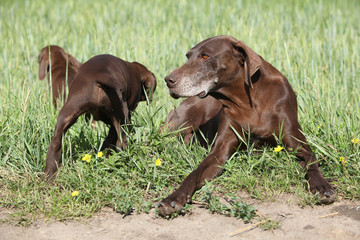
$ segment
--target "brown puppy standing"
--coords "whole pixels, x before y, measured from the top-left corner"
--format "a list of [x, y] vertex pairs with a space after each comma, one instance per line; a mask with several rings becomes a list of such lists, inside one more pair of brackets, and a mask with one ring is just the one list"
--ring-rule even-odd
[[147, 95], [151, 101], [156, 85], [156, 79], [153, 73], [149, 71], [146, 67], [136, 62], [129, 63], [111, 55], [99, 55], [92, 58], [82, 65], [70, 86], [69, 93], [66, 103], [60, 111], [55, 129], [54, 135], [50, 143], [46, 159], [45, 175], [45, 179], [50, 180], [55, 179], [55, 174], [57, 170], [61, 156], [62, 146], [62, 136], [76, 121], [78, 117], [84, 113], [88, 113], [92, 114], [95, 120], [100, 120], [111, 126], [102, 148], [116, 147], [123, 150], [127, 145], [126, 135], [122, 130], [121, 125], [130, 123], [130, 114], [137, 106], [140, 101], [145, 101]]
[[242, 42], [230, 36], [219, 36], [204, 40], [191, 49], [187, 54], [188, 62], [168, 75], [165, 79], [171, 95], [176, 98], [193, 96], [206, 97], [209, 93], [223, 103], [224, 108], [220, 117], [218, 136], [212, 148], [211, 152], [193, 172], [187, 177], [176, 191], [159, 203], [159, 213], [164, 216], [180, 211], [184, 204], [190, 200], [195, 191], [201, 188], [206, 180], [210, 180], [220, 174], [225, 163], [241, 143], [236, 134], [240, 135], [243, 139], [249, 138], [256, 143], [277, 144], [273, 135], [279, 136], [282, 127], [283, 142], [289, 151], [295, 151], [301, 165], [307, 168], [307, 178], [311, 192], [320, 192], [323, 202], [331, 202], [335, 200], [335, 192], [330, 185], [323, 177], [315, 157], [307, 143], [297, 119], [297, 103], [295, 94], [285, 77], [276, 69]]
[[[64, 102], [66, 98], [66, 78], [68, 87], [75, 76], [75, 75], [82, 64], [76, 59], [71, 55], [65, 52], [61, 47], [54, 45], [50, 45], [43, 48], [40, 52], [38, 57], [39, 65], [39, 71], [38, 76], [41, 81], [48, 75], [49, 86], [50, 84], [53, 97], [53, 105], [57, 108], [57, 98], [62, 98]], [[51, 83], [49, 74], [51, 69]], [[51, 56], [51, 59], [48, 57]]]
[[165, 120], [164, 126], [162, 126], [161, 130], [166, 129], [170, 131], [174, 131], [179, 129], [183, 129], [180, 133], [183, 137], [185, 144], [189, 142], [195, 134], [201, 146], [206, 147], [213, 142], [217, 132], [221, 113], [223, 107], [222, 103], [213, 97], [209, 96], [205, 98], [200, 98], [196, 96], [194, 97], [190, 97], [186, 99], [175, 109], [170, 112]]

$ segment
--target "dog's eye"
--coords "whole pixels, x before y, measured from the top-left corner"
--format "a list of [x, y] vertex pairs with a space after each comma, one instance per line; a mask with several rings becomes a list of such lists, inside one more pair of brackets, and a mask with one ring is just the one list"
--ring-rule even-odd
[[205, 60], [209, 58], [209, 55], [205, 54], [202, 54], [202, 59]]

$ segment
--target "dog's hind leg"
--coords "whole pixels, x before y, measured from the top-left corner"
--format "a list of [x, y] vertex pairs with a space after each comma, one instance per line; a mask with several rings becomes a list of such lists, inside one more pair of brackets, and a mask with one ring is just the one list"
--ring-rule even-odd
[[76, 101], [67, 101], [61, 110], [57, 119], [57, 123], [55, 128], [54, 135], [50, 143], [46, 159], [46, 164], [44, 172], [44, 179], [50, 181], [54, 180], [56, 178], [55, 174], [58, 169], [61, 157], [62, 151], [62, 137], [71, 126], [75, 123], [79, 116], [85, 112], [86, 108], [82, 106]]

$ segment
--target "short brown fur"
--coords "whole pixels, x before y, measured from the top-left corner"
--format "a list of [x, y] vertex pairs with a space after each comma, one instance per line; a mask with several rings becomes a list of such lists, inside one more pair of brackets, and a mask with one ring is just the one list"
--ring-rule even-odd
[[276, 141], [274, 134], [278, 137], [282, 133], [282, 142], [290, 152], [294, 151], [301, 165], [307, 169], [306, 175], [311, 193], [320, 192], [322, 202], [331, 202], [335, 200], [335, 192], [329, 183], [324, 179], [315, 156], [308, 145], [298, 122], [296, 97], [294, 92], [285, 76], [242, 42], [230, 36], [219, 36], [204, 40], [191, 49], [187, 54], [188, 62], [168, 75], [165, 79], [171, 95], [176, 98], [181, 97], [199, 96], [203, 98], [210, 95], [219, 100], [223, 106], [218, 129], [218, 135], [210, 153], [192, 173], [188, 175], [178, 189], [159, 203], [159, 214], [165, 216], [180, 211], [186, 202], [190, 200], [195, 191], [201, 188], [205, 182], [211, 180], [221, 173], [222, 167], [241, 144], [238, 134], [244, 139], [249, 139], [260, 145], [264, 143], [274, 145]]
[[151, 100], [156, 87], [156, 79], [153, 73], [149, 71], [146, 67], [136, 62], [129, 63], [111, 55], [99, 55], [92, 58], [82, 65], [70, 86], [68, 98], [66, 102], [60, 111], [52, 140], [49, 145], [44, 173], [45, 180], [55, 180], [61, 156], [62, 148], [62, 137], [65, 133], [76, 121], [79, 116], [85, 113], [91, 113], [95, 120], [100, 120], [111, 126], [108, 135], [103, 144], [102, 149], [111, 148], [115, 150], [127, 148], [127, 142], [126, 135], [121, 126], [123, 126], [130, 123], [131, 113], [137, 106], [140, 101], [145, 101], [147, 96]]

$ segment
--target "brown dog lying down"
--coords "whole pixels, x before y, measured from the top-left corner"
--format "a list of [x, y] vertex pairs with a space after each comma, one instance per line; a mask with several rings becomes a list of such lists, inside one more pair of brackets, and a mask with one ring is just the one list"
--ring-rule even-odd
[[171, 95], [176, 98], [183, 97], [198, 96], [202, 98], [211, 95], [218, 99], [224, 106], [220, 119], [217, 137], [210, 153], [194, 171], [187, 177], [176, 191], [159, 203], [159, 213], [164, 216], [180, 210], [186, 202], [190, 200], [195, 191], [201, 188], [206, 180], [211, 180], [222, 172], [222, 167], [241, 143], [239, 136], [244, 139], [250, 138], [253, 142], [260, 144], [266, 143], [275, 145], [276, 141], [273, 134], [283, 136], [282, 140], [288, 151], [295, 151], [301, 165], [307, 168], [307, 178], [311, 192], [320, 192], [323, 202], [331, 202], [335, 200], [335, 192], [330, 185], [324, 178], [319, 168], [315, 156], [306, 142], [297, 118], [297, 103], [295, 94], [286, 78], [276, 69], [242, 42], [230, 36], [219, 36], [204, 40], [191, 49], [187, 54], [188, 62], [168, 75], [165, 79]]
[[162, 130], [175, 131], [179, 129], [183, 129], [180, 133], [183, 138], [185, 143], [188, 143], [192, 138], [195, 135], [201, 146], [206, 147], [213, 142], [217, 132], [220, 118], [220, 114], [223, 107], [222, 103], [211, 96], [205, 98], [201, 98], [194, 96], [186, 99], [175, 109], [170, 112], [165, 120], [165, 122], [161, 129]]
[[45, 175], [45, 179], [50, 180], [55, 179], [55, 174], [58, 168], [62, 150], [62, 136], [76, 121], [78, 117], [84, 113], [91, 113], [95, 120], [100, 120], [110, 125], [109, 133], [104, 142], [102, 149], [112, 147], [116, 147], [122, 149], [126, 148], [127, 144], [126, 134], [122, 130], [121, 125], [130, 123], [131, 112], [135, 109], [140, 101], [146, 101], [146, 95], [151, 99], [156, 87], [156, 79], [153, 73], [149, 71], [146, 67], [136, 62], [129, 63], [111, 55], [98, 55], [89, 60], [80, 68], [71, 85], [70, 84], [69, 94], [66, 102], [60, 111], [55, 129], [54, 135], [50, 143], [46, 159]]
[[[61, 47], [54, 45], [50, 45], [43, 48], [40, 52], [38, 57], [39, 65], [39, 71], [38, 76], [41, 81], [47, 76], [52, 93], [53, 97], [53, 104], [56, 108], [58, 98], [62, 98], [65, 102], [66, 94], [66, 78], [68, 87], [75, 76], [75, 75], [82, 64], [76, 59], [71, 55], [65, 52]], [[51, 71], [51, 84], [50, 81], [50, 69]], [[51, 56], [51, 59], [48, 57]]]

